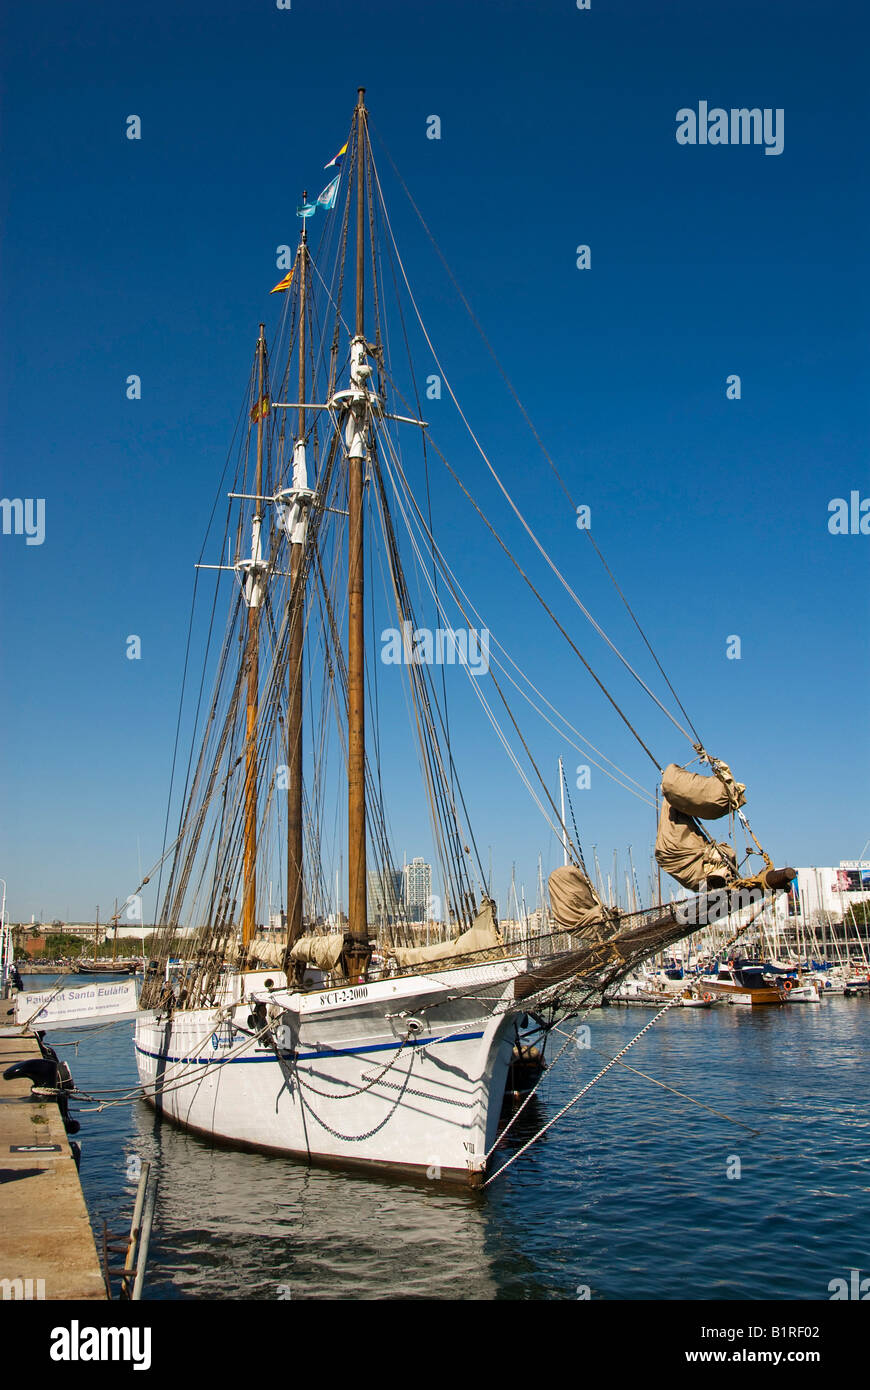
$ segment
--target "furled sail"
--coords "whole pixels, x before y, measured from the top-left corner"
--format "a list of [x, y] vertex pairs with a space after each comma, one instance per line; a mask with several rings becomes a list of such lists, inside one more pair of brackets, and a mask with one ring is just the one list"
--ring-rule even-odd
[[284, 956], [286, 947], [283, 940], [277, 941], [264, 938], [256, 938], [251, 942], [248, 952], [249, 959], [269, 967], [282, 968]]
[[703, 881], [720, 880], [724, 884], [731, 882], [736, 875], [736, 856], [732, 848], [724, 843], [712, 843], [704, 838], [692, 817], [675, 809], [665, 796], [662, 803], [655, 849], [655, 858], [661, 868], [684, 887], [697, 888]]
[[310, 965], [325, 971], [333, 971], [337, 966], [343, 950], [344, 938], [343, 933], [331, 933], [327, 934], [307, 934], [300, 937], [291, 948], [289, 960]]
[[662, 779], [662, 793], [674, 809], [688, 816], [695, 816], [705, 819], [718, 819], [732, 810], [737, 810], [745, 804], [745, 785], [735, 781], [727, 764], [718, 761], [716, 775], [708, 776], [690, 772], [684, 768], [672, 763], [665, 769]]
[[717, 819], [740, 809], [745, 803], [745, 785], [735, 781], [728, 765], [717, 760], [713, 777], [698, 774], [672, 763], [665, 769], [662, 779], [662, 803], [654, 856], [660, 867], [684, 887], [695, 889], [703, 882], [728, 884], [737, 876], [736, 854], [728, 844], [711, 842], [701, 831], [694, 818]]
[[552, 871], [548, 879], [549, 894], [553, 914], [558, 925], [572, 932], [586, 932], [591, 928], [604, 925], [608, 917], [608, 912], [587, 876], [575, 865], [563, 865]]
[[[495, 919], [495, 905], [491, 899], [485, 897], [471, 927], [452, 941], [417, 947], [387, 947], [387, 954], [394, 959], [400, 968], [450, 960], [502, 947], [504, 943]], [[482, 961], [486, 956], [480, 955]]]

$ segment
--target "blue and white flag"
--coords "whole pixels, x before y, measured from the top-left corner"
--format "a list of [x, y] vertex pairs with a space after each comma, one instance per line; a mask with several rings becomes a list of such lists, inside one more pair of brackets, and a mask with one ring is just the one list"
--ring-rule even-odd
[[340, 174], [321, 192], [317, 199], [317, 206], [330, 211], [334, 206], [337, 198], [340, 181]]
[[311, 216], [316, 212], [317, 204], [315, 203], [307, 203], [297, 209], [297, 215], [301, 218], [306, 218]]

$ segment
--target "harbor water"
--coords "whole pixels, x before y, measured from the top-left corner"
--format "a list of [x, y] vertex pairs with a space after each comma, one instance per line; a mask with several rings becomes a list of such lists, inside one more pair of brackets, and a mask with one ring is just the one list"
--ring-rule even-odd
[[[422, 1178], [412, 1181], [309, 1168], [294, 1160], [216, 1147], [158, 1120], [143, 1102], [76, 1102], [71, 1109], [81, 1123], [81, 1180], [96, 1234], [128, 1229], [139, 1163], [149, 1160], [158, 1174], [159, 1188], [146, 1291], [147, 1299], [698, 1299], [830, 1299], [830, 1281], [870, 1267], [870, 1126], [865, 1083], [870, 1059], [870, 1000], [838, 997], [812, 1007], [671, 1009], [588, 1094], [484, 1192], [472, 1193]], [[653, 1016], [642, 1010], [610, 1008], [591, 1011], [579, 1036], [577, 1019], [564, 1026], [572, 1040], [499, 1151], [502, 1163], [545, 1124]], [[91, 1032], [48, 1032], [83, 1093], [116, 1096], [137, 1086], [129, 1022], [119, 1022]], [[547, 1048], [553, 1057], [566, 1039], [556, 1033]]]

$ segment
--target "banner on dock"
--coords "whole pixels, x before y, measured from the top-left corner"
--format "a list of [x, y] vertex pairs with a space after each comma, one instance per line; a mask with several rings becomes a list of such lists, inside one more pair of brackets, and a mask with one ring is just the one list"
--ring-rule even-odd
[[107, 1021], [133, 1016], [137, 1010], [137, 981], [133, 978], [118, 982], [96, 982], [87, 986], [47, 991], [23, 991], [16, 996], [16, 1024], [28, 1023], [35, 1029], [54, 1027], [74, 1027], [95, 1021]]

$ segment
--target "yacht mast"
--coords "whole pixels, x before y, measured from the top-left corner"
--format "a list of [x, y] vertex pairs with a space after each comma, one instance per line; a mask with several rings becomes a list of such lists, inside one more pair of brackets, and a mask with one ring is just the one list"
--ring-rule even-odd
[[[305, 453], [305, 395], [307, 228], [303, 218], [299, 254], [299, 268], [298, 415], [297, 436], [293, 454], [293, 487], [297, 505], [295, 516], [299, 518], [290, 535], [289, 664], [288, 671], [288, 783], [287, 870], [287, 948], [302, 935], [303, 878], [302, 742], [304, 581], [302, 570], [305, 533], [305, 511], [298, 506], [299, 490], [307, 488], [307, 471]], [[307, 194], [303, 191], [303, 207], [307, 201]]]
[[265, 333], [264, 325], [260, 323], [257, 347], [257, 435], [254, 515], [252, 522], [252, 549], [245, 588], [248, 607], [247, 662], [246, 759], [244, 793], [244, 865], [242, 921], [242, 946], [246, 950], [253, 939], [256, 926], [257, 785], [257, 756], [256, 735], [259, 679], [258, 640], [262, 561], [261, 555], [263, 430], [264, 404]]
[[568, 866], [568, 843], [565, 816], [565, 788], [563, 762], [561, 755], [558, 760], [561, 806], [561, 823], [563, 850], [563, 865]]
[[364, 319], [365, 264], [364, 259], [365, 145], [366, 138], [364, 88], [359, 88], [356, 112], [356, 295], [355, 334], [351, 347], [351, 399], [346, 422], [348, 465], [349, 554], [348, 559], [348, 838], [349, 877], [348, 936], [345, 953], [351, 980], [364, 978], [369, 951], [368, 944], [366, 880], [365, 741], [364, 666], [364, 519], [363, 498], [368, 406], [366, 381], [372, 370], [367, 364]]

